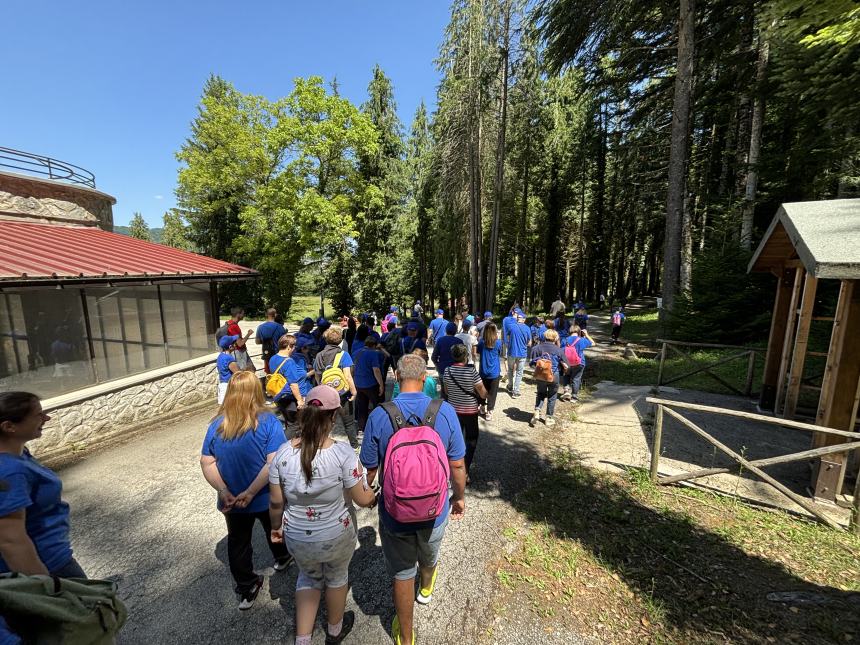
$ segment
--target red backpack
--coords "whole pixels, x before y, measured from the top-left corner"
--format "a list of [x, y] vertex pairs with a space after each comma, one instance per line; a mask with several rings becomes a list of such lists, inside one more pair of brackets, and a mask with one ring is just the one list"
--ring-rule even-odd
[[382, 481], [382, 492], [386, 511], [395, 521], [403, 523], [415, 523], [433, 520], [443, 513], [448, 502], [448, 482], [450, 474], [447, 454], [439, 435], [433, 428], [442, 402], [439, 398], [430, 402], [419, 425], [413, 426], [408, 423], [398, 405], [391, 400], [382, 404], [391, 421], [394, 432], [389, 440], [383, 464]]
[[576, 349], [576, 348], [581, 338], [577, 338], [572, 344], [566, 345], [565, 350], [564, 350], [568, 365], [572, 367], [578, 366], [582, 364], [582, 361], [580, 356]]

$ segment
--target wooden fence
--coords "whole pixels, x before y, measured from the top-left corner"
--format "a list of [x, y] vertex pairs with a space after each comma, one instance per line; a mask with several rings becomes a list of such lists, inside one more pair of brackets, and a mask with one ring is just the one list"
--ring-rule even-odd
[[[733, 410], [648, 397], [646, 401], [655, 405], [654, 427], [650, 468], [651, 481], [661, 485], [675, 483], [712, 475], [744, 470], [749, 471], [806, 510], [823, 523], [841, 530], [842, 526], [822, 511], [808, 498], [800, 496], [763, 471], [764, 467], [808, 459], [860, 449], [860, 433], [840, 430], [779, 418]], [[674, 408], [733, 417], [807, 431], [843, 437], [847, 442], [764, 459], [748, 460], [722, 443], [699, 426], [681, 415]], [[660, 477], [658, 473], [662, 441], [662, 432], [664, 413], [668, 415], [735, 461], [737, 465], [731, 468], [705, 468], [667, 477]], [[860, 535], [860, 476], [854, 491], [853, 511], [850, 528], [855, 534]]]
[[[658, 343], [662, 343], [657, 382], [657, 387], [670, 384], [700, 373], [706, 374], [737, 395], [748, 397], [752, 395], [755, 372], [755, 363], [757, 355], [766, 351], [760, 348], [754, 348], [739, 346], [702, 343], [695, 343], [658, 339]], [[747, 361], [747, 373], [743, 392], [722, 377], [714, 373], [712, 369], [732, 361], [744, 359], [745, 357]], [[664, 364], [671, 351], [697, 367], [692, 370], [668, 379], [664, 379]], [[693, 359], [688, 351], [681, 348], [736, 350], [735, 353], [703, 366]]]

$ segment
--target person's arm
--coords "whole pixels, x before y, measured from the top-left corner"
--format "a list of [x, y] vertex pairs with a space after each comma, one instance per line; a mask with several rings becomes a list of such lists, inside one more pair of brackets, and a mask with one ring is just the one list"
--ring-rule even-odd
[[487, 399], [487, 391], [482, 381], [480, 381], [474, 384], [475, 391], [476, 391], [481, 399]]
[[216, 458], [209, 455], [201, 455], [200, 462], [204, 477], [209, 484], [217, 491], [222, 504], [221, 512], [226, 512], [232, 509], [236, 499], [223, 480], [217, 467]]
[[465, 493], [466, 476], [465, 461], [463, 458], [458, 460], [449, 460], [449, 465], [451, 476], [452, 487], [451, 506], [451, 518], [457, 520], [462, 519], [465, 513], [465, 501], [464, 497]]
[[228, 368], [232, 373], [236, 373], [240, 371], [237, 361], [233, 361], [228, 364]]
[[279, 484], [269, 482], [269, 511], [271, 527], [270, 539], [274, 543], [283, 543], [283, 522], [284, 500], [283, 493]]
[[377, 382], [379, 387], [379, 391], [380, 395], [384, 395], [384, 380], [382, 376], [381, 369], [374, 365], [373, 370], [374, 376]]
[[26, 509], [22, 508], [0, 518], [0, 553], [10, 571], [28, 575], [48, 575], [49, 571], [41, 560], [35, 547], [26, 530]]
[[[439, 348], [438, 343], [435, 343], [433, 352], [431, 356], [434, 365], [438, 365], [439, 352]], [[431, 337], [432, 339], [432, 334]]]
[[353, 481], [352, 485], [346, 488], [347, 496], [356, 504], [362, 507], [368, 508], [373, 506], [376, 501], [376, 496], [369, 484], [364, 478], [360, 462], [357, 462], [354, 469], [351, 473], [344, 473], [344, 475], [352, 475], [352, 477], [344, 477], [344, 482]]
[[357, 395], [357, 391], [356, 387], [354, 383], [353, 375], [354, 365], [352, 368], [343, 370], [348, 386], [350, 394], [349, 401], [354, 401]]
[[300, 389], [298, 383], [289, 383], [289, 388], [297, 402], [297, 408], [304, 408], [304, 399], [301, 394]]
[[236, 508], [246, 508], [258, 493], [266, 486], [269, 481], [269, 472], [271, 463], [276, 453], [272, 452], [267, 455], [267, 461], [262, 467], [258, 474], [245, 491], [236, 496], [234, 504]]

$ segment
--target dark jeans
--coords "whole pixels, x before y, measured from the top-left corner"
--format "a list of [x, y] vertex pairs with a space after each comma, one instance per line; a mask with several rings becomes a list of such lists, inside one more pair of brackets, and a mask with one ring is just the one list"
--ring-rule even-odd
[[292, 397], [283, 397], [276, 401], [276, 405], [284, 420], [285, 426], [285, 435], [288, 441], [296, 436], [298, 431], [297, 416], [298, 412], [297, 403]]
[[479, 423], [477, 414], [457, 414], [464, 437], [466, 447], [465, 462], [466, 470], [468, 474], [476, 449], [479, 436]]
[[482, 382], [487, 391], [487, 411], [490, 412], [494, 411], [500, 381], [500, 377], [498, 376], [494, 378], [488, 378], [481, 376]]
[[286, 547], [283, 543], [277, 544], [271, 542], [271, 526], [268, 509], [255, 513], [234, 512], [225, 514], [228, 532], [228, 557], [230, 570], [235, 582], [235, 591], [239, 594], [243, 594], [250, 590], [256, 582], [258, 577], [253, 568], [253, 558], [252, 539], [255, 522], [259, 520], [265, 532], [267, 541], [272, 554], [276, 561], [281, 562], [285, 561], [290, 557]]
[[77, 561], [72, 557], [67, 563], [49, 573], [52, 575], [61, 578], [87, 578], [85, 573]]
[[553, 382], [537, 381], [537, 388], [535, 408], [538, 409], [542, 408], [543, 402], [546, 398], [547, 402], [547, 417], [553, 417], [559, 386], [558, 382]]
[[581, 387], [582, 379], [584, 371], [584, 365], [579, 365], [570, 367], [565, 373], [563, 379], [563, 384], [566, 386], [571, 386], [572, 394], [575, 398], [577, 396]]
[[371, 388], [357, 388], [356, 407], [355, 405], [359, 432], [364, 432], [369, 414], [375, 408], [384, 400], [384, 395], [380, 397], [378, 385]]
[[611, 335], [613, 340], [617, 342], [621, 331], [621, 326], [619, 325], [613, 325]]

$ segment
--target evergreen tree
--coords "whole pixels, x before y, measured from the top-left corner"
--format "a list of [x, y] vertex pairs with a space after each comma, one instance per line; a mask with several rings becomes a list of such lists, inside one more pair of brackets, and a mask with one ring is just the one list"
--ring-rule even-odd
[[149, 227], [143, 217], [139, 212], [135, 212], [131, 220], [129, 230], [130, 236], [141, 240], [152, 241]]
[[183, 250], [189, 251], [193, 250], [192, 245], [188, 239], [187, 234], [187, 228], [183, 220], [181, 213], [178, 209], [174, 208], [165, 212], [163, 216], [163, 227], [161, 243], [167, 246]]

